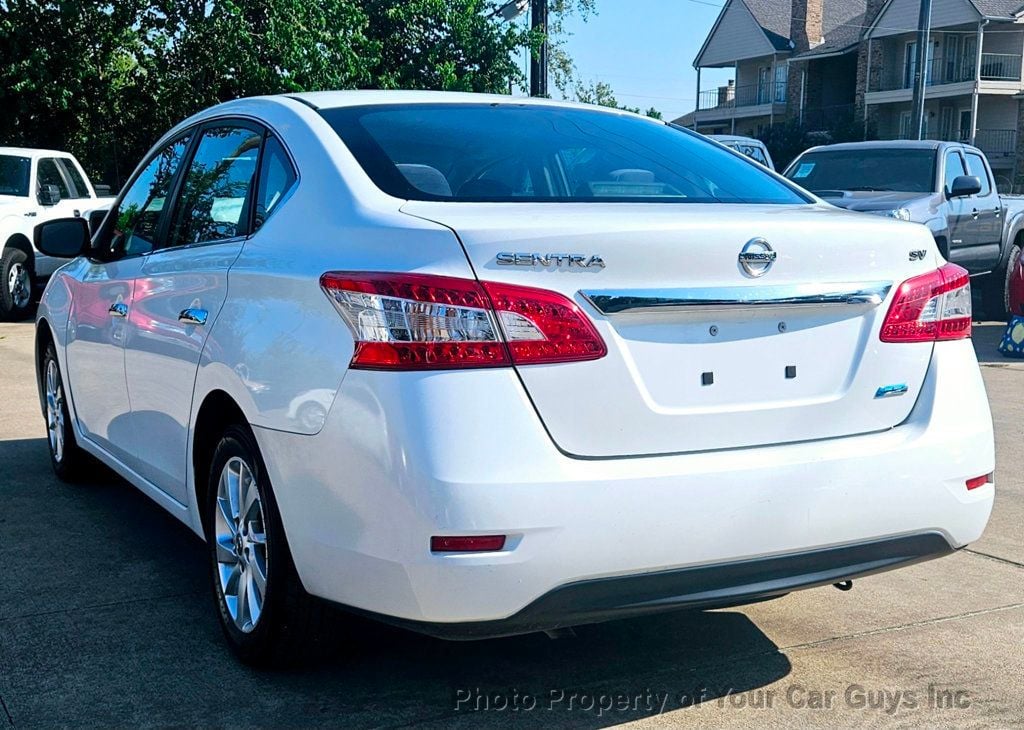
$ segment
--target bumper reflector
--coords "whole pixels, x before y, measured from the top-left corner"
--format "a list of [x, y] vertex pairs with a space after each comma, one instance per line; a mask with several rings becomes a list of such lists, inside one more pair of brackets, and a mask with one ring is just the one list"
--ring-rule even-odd
[[973, 490], [984, 486], [992, 482], [993, 474], [989, 474], [966, 480], [966, 485], [968, 491]]
[[493, 535], [491, 536], [432, 536], [430, 543], [431, 551], [441, 553], [494, 552], [504, 549], [506, 535]]

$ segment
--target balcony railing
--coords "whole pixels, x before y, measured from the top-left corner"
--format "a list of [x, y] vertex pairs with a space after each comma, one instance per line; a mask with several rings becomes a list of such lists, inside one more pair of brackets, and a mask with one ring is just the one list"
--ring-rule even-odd
[[[974, 146], [979, 148], [988, 156], [992, 158], [1003, 157], [1012, 157], [1016, 155], [1018, 134], [1017, 130], [1007, 129], [978, 129], [974, 141]], [[969, 131], [965, 130], [959, 131], [955, 130], [951, 132], [937, 133], [930, 131], [926, 134], [926, 138], [944, 141], [962, 142], [966, 144], [971, 144]], [[902, 133], [897, 136], [901, 139], [914, 138], [908, 133]]]
[[1015, 157], [1017, 146], [1017, 130], [979, 129], [976, 134], [975, 145], [990, 157]]
[[737, 86], [726, 86], [700, 93], [698, 101], [698, 111], [709, 110], [727, 110], [739, 107], [747, 107], [773, 103], [786, 104], [787, 85], [786, 80], [747, 85]]
[[[929, 61], [926, 68], [926, 86], [934, 86], [971, 81], [975, 79], [976, 56], [971, 53], [949, 58], [936, 57]], [[980, 80], [1020, 82], [1021, 78], [1022, 56], [1018, 54], [983, 53], [981, 59]], [[871, 90], [888, 91], [913, 88], [916, 65], [912, 63], [906, 63], [882, 76], [880, 88]]]

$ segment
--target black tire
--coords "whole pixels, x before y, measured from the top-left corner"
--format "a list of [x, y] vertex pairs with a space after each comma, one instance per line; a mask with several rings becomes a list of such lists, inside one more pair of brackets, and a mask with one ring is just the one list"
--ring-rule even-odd
[[24, 319], [30, 314], [33, 301], [33, 277], [26, 253], [18, 248], [6, 247], [0, 256], [0, 319], [10, 321]]
[[79, 481], [91, 473], [92, 460], [77, 444], [69, 412], [59, 363], [54, 345], [51, 341], [46, 347], [40, 365], [41, 390], [43, 398], [44, 416], [47, 429], [47, 443], [52, 467], [57, 477], [63, 481], [70, 482]]
[[1021, 249], [1015, 244], [1011, 249], [1005, 266], [977, 280], [981, 310], [978, 314], [981, 317], [992, 320], [1003, 321], [1007, 320], [1009, 316], [1009, 285], [1014, 263], [1019, 256]]
[[[321, 634], [326, 615], [324, 603], [305, 593], [292, 560], [276, 503], [263, 461], [250, 430], [246, 426], [234, 425], [226, 429], [215, 450], [209, 475], [204, 511], [204, 524], [207, 540], [215, 608], [229, 646], [244, 663], [261, 667], [278, 667], [292, 665], [312, 655], [314, 642]], [[244, 549], [237, 541], [221, 542], [222, 548], [230, 544], [239, 561], [244, 554], [248, 570], [256, 570], [261, 564], [265, 587], [258, 617], [243, 629], [230, 608], [222, 578], [222, 566], [217, 553], [226, 554], [218, 546], [218, 490], [222, 473], [229, 462], [238, 465], [238, 459], [250, 470], [259, 496], [258, 519], [250, 520], [250, 526], [262, 527], [265, 538], [264, 548], [250, 542]], [[225, 563], [223, 570], [230, 572], [234, 569]], [[240, 602], [234, 595], [237, 614]], [[263, 559], [256, 558], [259, 549]]]

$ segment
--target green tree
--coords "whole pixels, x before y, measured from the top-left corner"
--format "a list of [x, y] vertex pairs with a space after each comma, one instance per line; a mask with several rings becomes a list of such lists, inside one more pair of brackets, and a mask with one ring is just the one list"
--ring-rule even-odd
[[577, 82], [574, 89], [575, 100], [580, 102], [621, 109], [661, 120], [662, 116], [661, 112], [652, 107], [645, 112], [641, 112], [640, 108], [623, 105], [618, 102], [610, 85], [605, 82], [599, 82], [588, 84]]
[[[0, 0], [0, 144], [63, 148], [75, 153], [93, 177], [121, 185], [145, 151], [173, 124], [214, 103], [243, 96], [338, 88], [436, 89], [502, 93], [527, 83], [515, 60], [516, 49], [538, 49], [545, 36], [495, 16], [498, 0]], [[550, 27], [546, 29], [554, 60], [553, 75], [557, 88], [566, 88], [575, 71], [565, 48], [564, 20], [573, 14], [590, 15], [597, 0], [551, 0]], [[614, 97], [607, 85], [595, 90], [595, 104]]]

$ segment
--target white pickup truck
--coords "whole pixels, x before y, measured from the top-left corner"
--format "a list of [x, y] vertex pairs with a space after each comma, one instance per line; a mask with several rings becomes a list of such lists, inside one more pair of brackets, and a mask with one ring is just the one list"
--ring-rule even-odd
[[35, 226], [48, 219], [78, 216], [88, 217], [92, 212], [107, 209], [114, 199], [110, 197], [99, 197], [78, 161], [68, 153], [52, 150], [0, 147], [0, 319], [18, 319], [26, 316], [32, 304], [34, 286], [48, 278], [64, 261], [48, 257], [35, 250], [32, 241]]

